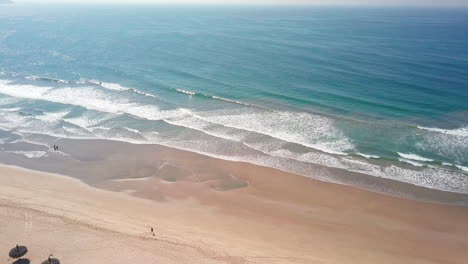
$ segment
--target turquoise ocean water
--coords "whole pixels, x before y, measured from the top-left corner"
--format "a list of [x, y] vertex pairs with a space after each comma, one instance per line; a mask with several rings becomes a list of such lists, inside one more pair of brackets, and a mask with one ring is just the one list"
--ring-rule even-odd
[[[0, 5], [0, 145], [33, 138], [41, 134], [74, 138], [104, 138], [139, 143], [155, 143], [231, 160], [246, 161], [325, 180], [328, 176], [315, 173], [310, 165], [317, 164], [349, 170], [435, 189], [467, 194], [468, 187], [468, 9], [429, 8], [256, 7], [86, 6], [64, 6]], [[28, 157], [39, 158], [31, 152]]]

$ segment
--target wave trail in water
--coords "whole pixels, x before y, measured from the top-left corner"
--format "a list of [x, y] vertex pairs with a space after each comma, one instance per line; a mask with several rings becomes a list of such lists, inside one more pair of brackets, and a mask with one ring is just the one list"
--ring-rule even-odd
[[[99, 111], [118, 114], [124, 113], [149, 120], [165, 120], [170, 123], [195, 128], [191, 126], [187, 126], [188, 118], [197, 118], [209, 123], [206, 127], [211, 124], [215, 124], [234, 129], [262, 134], [293, 143], [299, 144], [333, 154], [346, 155], [345, 151], [352, 149], [353, 145], [333, 126], [333, 120], [327, 118], [304, 113], [264, 111], [263, 112], [253, 111], [229, 113], [217, 112], [212, 112], [207, 115], [202, 113], [198, 114], [186, 109], [161, 110], [158, 106], [132, 102], [123, 97], [116, 97], [112, 98], [98, 90], [88, 87], [68, 87], [58, 88], [16, 84], [10, 81], [0, 81], [0, 93], [15, 97], [42, 100], [76, 106]], [[198, 127], [201, 131], [206, 132], [206, 128]]]
[[129, 101], [124, 97], [118, 97], [112, 98], [108, 95], [90, 87], [66, 87], [62, 88], [44, 87], [40, 87], [31, 85], [15, 84], [10, 81], [0, 80], [0, 93], [14, 97], [41, 100], [57, 103], [76, 106], [104, 112], [120, 114], [125, 113], [150, 120], [160, 120], [164, 118], [168, 118], [180, 115], [180, 111], [174, 110], [162, 110], [158, 107], [154, 105], [146, 105]]
[[18, 155], [22, 155], [30, 159], [34, 159], [43, 157], [47, 155], [47, 152], [43, 151], [7, 151], [7, 153], [17, 154]]
[[303, 112], [253, 111], [245, 110], [231, 112], [227, 112], [223, 110], [206, 113], [195, 113], [186, 109], [191, 115], [200, 119], [223, 126], [266, 135], [291, 143], [296, 143], [308, 147], [332, 154], [341, 155], [347, 155], [346, 151], [354, 149], [353, 144], [334, 125], [334, 121], [328, 118]]
[[415, 154], [409, 153], [409, 154], [397, 152], [398, 155], [406, 159], [420, 161], [427, 162], [431, 162], [435, 160], [419, 156]]
[[[439, 177], [448, 177], [447, 170], [430, 170], [422, 163], [415, 161], [428, 162], [433, 160], [412, 154], [400, 153], [400, 161], [416, 166], [414, 171], [407, 166], [390, 168], [378, 166], [369, 161], [351, 155], [346, 159], [340, 156], [354, 152], [354, 144], [341, 130], [334, 119], [302, 112], [262, 110], [248, 107], [205, 111], [184, 108], [162, 109], [157, 105], [134, 101], [141, 98], [130, 97], [124, 93], [117, 93], [105, 90], [122, 91], [122, 86], [102, 89], [95, 85], [47, 87], [16, 83], [12, 81], [0, 80], [0, 93], [10, 96], [63, 104], [62, 110], [44, 111], [34, 115], [22, 115], [11, 110], [6, 112], [16, 114], [7, 120], [2, 116], [2, 127], [17, 129], [18, 124], [26, 124], [28, 129], [17, 131], [30, 131], [67, 137], [92, 137], [105, 138], [135, 143], [159, 143], [216, 156], [219, 152], [224, 154], [229, 153], [228, 143], [243, 151], [247, 150], [272, 160], [277, 159], [282, 161], [277, 164], [270, 164], [269, 166], [313, 177], [311, 173], [298, 168], [290, 169], [284, 160], [296, 163], [300, 166], [309, 166], [309, 163], [345, 169], [397, 180], [436, 189], [460, 192], [465, 192], [466, 185], [460, 175], [452, 172], [453, 180], [448, 179], [441, 181]], [[177, 138], [177, 132], [172, 136], [137, 129], [131, 124], [136, 121], [151, 120], [155, 121], [162, 120], [172, 125], [189, 128], [184, 137]], [[244, 154], [240, 160], [263, 165], [268, 163]], [[192, 136], [194, 129], [212, 137], [202, 136], [206, 142]], [[70, 113], [69, 108], [77, 109], [71, 106], [81, 107], [80, 114]], [[375, 155], [357, 153], [366, 159], [379, 158]], [[122, 118], [130, 118], [131, 123], [121, 122]], [[457, 164], [456, 168], [463, 170], [463, 166]], [[225, 142], [225, 138], [236, 142]], [[231, 153], [235, 158], [238, 153]], [[219, 143], [213, 147], [215, 141]]]
[[37, 80], [49, 82], [53, 82], [58, 83], [67, 84], [70, 82], [65, 80], [60, 79], [56, 79], [43, 77], [35, 76], [27, 76], [26, 79], [33, 80]]
[[[154, 98], [158, 98], [158, 97], [152, 94], [143, 92], [136, 89], [130, 88], [125, 87], [117, 83], [103, 82], [102, 81], [90, 80], [89, 83], [102, 87], [102, 88], [117, 91], [124, 91], [133, 93], [145, 96]], [[86, 81], [82, 82], [85, 83], [86, 83]]]
[[419, 129], [429, 131], [434, 132], [451, 135], [456, 136], [464, 137], [468, 137], [468, 126], [454, 129], [446, 129], [436, 128], [424, 127], [418, 126]]
[[181, 93], [182, 93], [193, 96], [194, 95], [196, 95], [196, 93], [191, 91], [180, 89], [176, 88], [175, 90]]
[[380, 156], [368, 154], [364, 154], [364, 153], [357, 152], [356, 154], [363, 157], [367, 159], [379, 159], [380, 157]]
[[191, 96], [198, 96], [209, 99], [212, 99], [229, 103], [244, 106], [252, 107], [260, 109], [268, 110], [270, 110], [266, 108], [258, 105], [252, 104], [247, 103], [236, 100], [226, 98], [214, 95], [211, 95], [203, 93], [186, 90], [177, 88], [174, 90], [180, 93], [185, 94]]

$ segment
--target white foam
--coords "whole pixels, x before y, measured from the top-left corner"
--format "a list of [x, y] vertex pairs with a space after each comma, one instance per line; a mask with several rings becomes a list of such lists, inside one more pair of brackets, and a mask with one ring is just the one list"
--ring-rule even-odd
[[176, 88], [175, 90], [182, 93], [193, 96], [194, 95], [197, 93], [190, 91]]
[[125, 87], [124, 87], [119, 84], [115, 83], [102, 82], [94, 80], [91, 80], [90, 82], [96, 85], [99, 85], [104, 88], [111, 90], [120, 91], [124, 91], [129, 89]]
[[450, 163], [444, 162], [441, 164], [445, 166], [455, 167], [461, 170], [468, 172], [468, 167], [463, 166]]
[[22, 108], [18, 107], [13, 107], [9, 108], [1, 108], [0, 110], [8, 112], [16, 112], [22, 110]]
[[22, 155], [28, 158], [32, 159], [44, 157], [47, 153], [48, 152], [42, 151], [6, 151], [7, 153], [11, 153], [19, 155]]
[[357, 152], [356, 154], [358, 155], [366, 158], [369, 159], [373, 158], [374, 159], [379, 159], [380, 157], [380, 156], [368, 154], [361, 153]]
[[51, 122], [55, 122], [63, 119], [66, 115], [70, 113], [70, 111], [62, 111], [60, 112], [49, 112], [42, 114], [44, 115], [35, 116], [35, 118], [45, 121]]
[[459, 165], [454, 165], [461, 170], [466, 171], [464, 172], [468, 172], [468, 167], [463, 166]]
[[462, 172], [458, 173], [453, 171], [440, 168], [433, 168], [425, 167], [425, 169], [413, 170], [403, 168], [393, 165], [383, 168], [382, 177], [421, 186], [428, 188], [452, 192], [455, 192], [468, 194], [468, 179]]
[[56, 154], [58, 154], [64, 156], [70, 156], [70, 157], [72, 156], [64, 152], [58, 150], [51, 153]]
[[139, 130], [126, 127], [122, 127], [122, 128], [134, 133], [142, 135], [141, 134], [141, 132]]
[[22, 138], [17, 140], [11, 142], [11, 143], [15, 143], [22, 142], [35, 145], [46, 147], [50, 149], [51, 148], [48, 144], [40, 142], [33, 141], [26, 139]]
[[134, 89], [123, 86], [117, 83], [104, 82], [96, 80], [92, 80], [88, 81], [84, 80], [81, 80], [75, 83], [80, 84], [88, 84], [90, 83], [94, 85], [99, 86], [105, 89], [116, 91], [124, 91], [131, 92], [142, 95], [154, 98], [158, 98], [158, 97], [152, 94], [150, 94]]
[[294, 143], [335, 155], [348, 155], [344, 152], [355, 148], [346, 136], [334, 126], [334, 121], [328, 118], [307, 113], [297, 112], [291, 112], [261, 111], [263, 110], [251, 111], [237, 110], [238, 112], [232, 112], [217, 111], [201, 113], [201, 112], [195, 113], [185, 108], [185, 112], [189, 112], [193, 116], [212, 123], [224, 126], [262, 134], [288, 142]]
[[466, 160], [468, 141], [468, 137], [463, 135], [462, 133], [444, 133], [433, 132], [429, 133], [423, 133], [422, 136], [423, 136], [422, 140], [416, 143], [415, 146], [421, 150], [427, 153], [434, 153], [435, 156], [441, 157], [455, 164], [462, 164]]
[[287, 158], [303, 162], [311, 163], [330, 167], [341, 168], [345, 169], [345, 167], [338, 158], [334, 157], [330, 155], [313, 152], [309, 152], [301, 154], [293, 152], [289, 150], [285, 149], [278, 149], [280, 150], [272, 151], [268, 152], [267, 154], [277, 157]]
[[23, 85], [15, 85], [10, 81], [4, 80], [0, 80], [0, 92], [2, 93], [10, 96], [22, 98], [39, 99], [43, 94], [52, 89], [52, 87], [43, 87], [31, 85], [21, 84]]
[[68, 84], [69, 82], [65, 80], [59, 79], [55, 79], [42, 77], [34, 76], [28, 76], [24, 78], [27, 78], [25, 79], [34, 80], [40, 80], [45, 81], [56, 82], [64, 84]]
[[419, 156], [415, 154], [410, 153], [408, 154], [397, 152], [399, 156], [400, 156], [406, 159], [420, 161], [427, 162], [431, 162], [435, 160]]
[[429, 131], [446, 134], [449, 135], [464, 137], [468, 137], [468, 126], [454, 129], [445, 129], [435, 128], [423, 127], [419, 126], [418, 128], [424, 130]]
[[149, 140], [138, 131], [133, 129], [123, 127], [107, 128], [105, 127], [94, 127], [92, 131], [95, 136], [99, 138], [109, 139], [137, 144], [147, 144]]
[[92, 134], [90, 131], [84, 128], [80, 127], [68, 127], [64, 126], [60, 128], [68, 135], [66, 136], [91, 136]]
[[[53, 89], [46, 87], [38, 87], [27, 85], [13, 85], [7, 81], [0, 83], [0, 93], [23, 98], [37, 99], [80, 106], [90, 109], [112, 113], [125, 113], [149, 120], [165, 120], [173, 123], [178, 117], [181, 125], [180, 117], [192, 116], [212, 124], [268, 135], [278, 139], [299, 144], [333, 154], [346, 155], [343, 151], [353, 147], [349, 140], [333, 127], [333, 120], [304, 113], [280, 112], [250, 112], [233, 114], [213, 113], [208, 116], [196, 115], [189, 110], [185, 109], [168, 110], [162, 111], [154, 105], [146, 105], [130, 102], [124, 98], [115, 97], [111, 99], [108, 95], [89, 87]], [[221, 136], [205, 129], [207, 127], [194, 127], [195, 122], [191, 122], [192, 126], [186, 122], [185, 125], [191, 128], [196, 128], [206, 133]], [[76, 98], [82, 99], [78, 102]]]
[[64, 121], [68, 122], [82, 128], [89, 129], [93, 126], [95, 126], [100, 123], [111, 118], [117, 116], [113, 114], [102, 113], [89, 110], [82, 114], [81, 116], [69, 118], [65, 118]]
[[111, 97], [104, 93], [91, 87], [67, 87], [59, 89], [52, 89], [52, 87], [41, 87], [29, 85], [14, 85], [10, 81], [0, 80], [0, 93], [16, 97], [50, 101], [51, 102], [73, 105], [103, 112], [120, 114], [125, 113], [149, 120], [160, 120], [164, 118], [169, 118], [178, 116], [182, 113], [178, 110], [160, 110], [157, 106], [153, 105], [141, 104], [130, 101], [124, 97], [115, 96]]
[[186, 109], [180, 109], [180, 111], [187, 114], [177, 118], [167, 119], [163, 120], [170, 124], [184, 127], [199, 131], [208, 135], [228, 140], [232, 140], [240, 142], [244, 139], [245, 131], [241, 131], [236, 129], [226, 127], [203, 120], [191, 115], [190, 111]]
[[[340, 157], [334, 157], [330, 155], [312, 152], [303, 154], [294, 153], [288, 150], [283, 149], [273, 153], [276, 156], [271, 156], [255, 154], [250, 154], [238, 155], [236, 150], [228, 155], [218, 148], [225, 148], [212, 143], [192, 142], [182, 141], [175, 138], [168, 141], [167, 139], [158, 140], [158, 144], [198, 153], [221, 159], [237, 161], [242, 161], [265, 166], [310, 177], [321, 180], [342, 183], [339, 179], [330, 177], [327, 171], [321, 167], [317, 167], [312, 164], [299, 162], [299, 160], [310, 161], [312, 159], [314, 164], [326, 164], [331, 167], [344, 168], [353, 171], [359, 172], [378, 177], [385, 178], [438, 190], [462, 193], [468, 194], [468, 180], [466, 175], [449, 170], [445, 170], [440, 168], [431, 168], [418, 163], [416, 169], [409, 169], [393, 165], [385, 167]], [[414, 161], [406, 160], [409, 162], [415, 163]]]
[[[333, 120], [327, 118], [305, 113], [262, 111], [257, 112], [239, 111], [194, 112], [187, 109], [162, 110], [156, 106], [132, 102], [118, 94], [107, 91], [96, 87], [68, 87], [58, 88], [17, 85], [0, 80], [0, 93], [22, 98], [45, 100], [58, 103], [80, 106], [100, 112], [86, 111], [83, 116], [64, 119], [82, 128], [93, 127], [93, 131], [101, 128], [95, 126], [105, 119], [124, 113], [151, 120], [167, 120], [221, 138], [239, 141], [245, 145], [237, 144], [231, 149], [226, 147], [225, 142], [216, 145], [211, 138], [205, 141], [186, 137], [170, 139], [156, 132], [144, 134], [151, 134], [152, 142], [229, 160], [244, 161], [272, 167], [316, 178], [316, 172], [303, 164], [305, 162], [363, 172], [368, 174], [442, 190], [466, 192], [466, 181], [458, 175], [463, 173], [432, 168], [429, 172], [424, 165], [411, 160], [433, 161], [419, 156], [408, 158], [412, 154], [398, 153], [405, 159], [401, 161], [420, 167], [419, 171], [393, 166], [389, 169], [357, 160], [343, 158], [317, 152], [297, 153], [281, 148], [284, 143], [292, 142], [332, 153], [337, 150], [341, 154], [354, 147], [334, 124]], [[120, 127], [127, 131], [111, 133], [105, 133], [112, 128], [102, 127], [103, 131], [94, 134], [94, 137], [112, 139], [135, 143], [149, 143], [143, 138], [135, 137], [136, 130]], [[15, 113], [8, 113], [8, 115], [0, 115], [0, 126], [11, 124], [31, 124], [38, 126], [44, 124], [31, 122], [31, 116], [21, 116]], [[266, 143], [257, 141], [258, 145], [250, 145], [243, 142], [248, 134], [252, 133], [263, 133], [273, 138]], [[48, 122], [66, 117], [58, 115], [47, 117], [47, 113], [37, 121]], [[246, 146], [252, 147], [246, 155]], [[44, 133], [50, 128], [46, 127], [42, 129]], [[262, 154], [250, 150], [260, 151], [267, 154]], [[109, 113], [104, 116], [99, 112]], [[267, 146], [271, 141], [274, 146]], [[51, 133], [59, 134], [55, 130]], [[358, 153], [369, 156], [373, 155]]]
[[31, 118], [32, 117], [19, 115], [17, 112], [4, 112], [0, 117], [0, 127], [4, 128], [8, 130], [12, 129], [16, 129], [19, 125], [28, 123]]
[[41, 79], [37, 76], [28, 76], [26, 77], [24, 78], [26, 79], [33, 80], [37, 80]]
[[399, 158], [397, 159], [401, 162], [403, 162], [419, 167], [421, 167], [425, 165], [408, 159], [403, 158]]
[[250, 104], [235, 100], [225, 98], [217, 96], [211, 96], [211, 98], [218, 100], [225, 101], [225, 102], [237, 104], [242, 105], [256, 107], [255, 105]]

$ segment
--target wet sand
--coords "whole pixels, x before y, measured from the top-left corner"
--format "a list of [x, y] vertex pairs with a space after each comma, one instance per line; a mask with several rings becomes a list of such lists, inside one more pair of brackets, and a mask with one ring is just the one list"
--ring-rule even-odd
[[[273, 169], [245, 163], [226, 161], [168, 148], [101, 141], [59, 140], [59, 144], [66, 155], [55, 153], [39, 159], [30, 159], [16, 155], [0, 153], [0, 159], [5, 163], [71, 176], [81, 181], [65, 177], [4, 167], [0, 171], [0, 251], [5, 252], [17, 243], [31, 245], [31, 260], [37, 261], [49, 252], [69, 263], [77, 263], [80, 258], [90, 263], [115, 263], [142, 262], [151, 263], [464, 263], [468, 257], [468, 208], [409, 200], [376, 193], [349, 186], [327, 183]], [[466, 196], [433, 192], [438, 197], [465, 202]], [[154, 237], [149, 233], [149, 226], [154, 226], [156, 233]]]

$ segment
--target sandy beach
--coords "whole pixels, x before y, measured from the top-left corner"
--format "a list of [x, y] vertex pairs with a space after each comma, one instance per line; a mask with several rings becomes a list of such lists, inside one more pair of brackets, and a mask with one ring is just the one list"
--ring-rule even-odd
[[[51, 256], [67, 264], [468, 264], [468, 0], [43, 0], [0, 0], [0, 264], [40, 264]], [[15, 245], [28, 246], [24, 261], [12, 259], [21, 249]]]
[[[465, 263], [468, 258], [468, 209], [464, 207], [422, 202], [394, 197], [343, 185], [323, 182], [269, 168], [249, 164], [215, 159], [192, 153], [162, 148], [150, 155], [151, 147], [139, 146], [120, 152], [118, 144], [79, 144], [69, 140], [60, 142], [68, 156], [53, 167], [51, 161], [57, 162], [58, 156], [51, 155], [40, 162], [18, 156], [1, 157], [9, 163], [22, 163], [34, 168], [67, 175], [45, 173], [4, 166], [0, 170], [0, 251], [5, 253], [1, 263], [11, 263], [6, 252], [16, 244], [25, 244], [30, 248], [29, 259], [35, 264], [51, 254], [68, 263], [228, 263]], [[155, 236], [151, 234], [150, 227], [155, 228]]]

